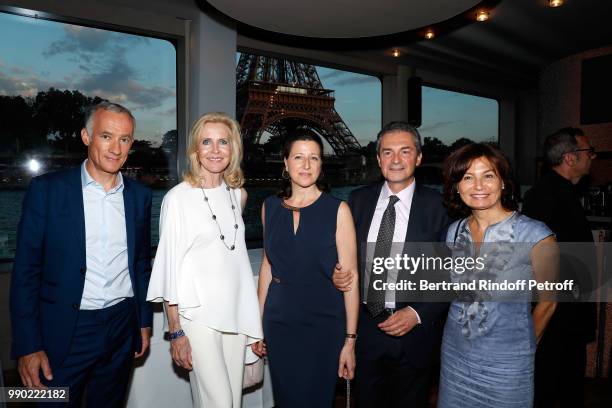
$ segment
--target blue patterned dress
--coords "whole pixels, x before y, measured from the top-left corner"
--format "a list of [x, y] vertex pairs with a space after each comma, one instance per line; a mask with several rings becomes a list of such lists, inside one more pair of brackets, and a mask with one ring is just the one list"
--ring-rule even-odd
[[[485, 290], [479, 292], [463, 294], [461, 300], [454, 301], [450, 307], [443, 337], [438, 408], [507, 408], [530, 408], [533, 404], [534, 359], [536, 348], [534, 326], [531, 314], [530, 296], [528, 292], [508, 291], [489, 292]], [[544, 224], [516, 212], [498, 223], [489, 226], [485, 232], [478, 256], [486, 256], [487, 272], [478, 278], [496, 282], [533, 279], [530, 254], [534, 245], [552, 234], [551, 230]], [[466, 219], [454, 222], [449, 228], [446, 240], [455, 257], [465, 255], [474, 248]], [[452, 278], [456, 283], [467, 278], [453, 271]], [[513, 301], [497, 301], [505, 296], [513, 296]]]

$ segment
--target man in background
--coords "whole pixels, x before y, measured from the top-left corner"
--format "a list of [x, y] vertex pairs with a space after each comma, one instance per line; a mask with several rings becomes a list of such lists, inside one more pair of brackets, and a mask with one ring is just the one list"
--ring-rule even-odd
[[[544, 222], [555, 233], [558, 242], [593, 242], [592, 232], [580, 201], [576, 186], [582, 177], [589, 173], [591, 162], [597, 156], [587, 137], [580, 129], [568, 127], [559, 130], [546, 138], [544, 145], [545, 156], [552, 168], [525, 196], [523, 211], [525, 215]], [[581, 408], [584, 404], [584, 376], [586, 365], [586, 345], [595, 340], [596, 316], [595, 303], [564, 303], [560, 302], [538, 346], [536, 356], [535, 379], [535, 407], [540, 408], [555, 407], [558, 400], [561, 407]]]
[[152, 322], [152, 309], [145, 299], [150, 275], [150, 231], [151, 193], [148, 188], [121, 175], [120, 170], [126, 160], [133, 141], [135, 121], [130, 111], [120, 105], [104, 101], [92, 107], [86, 115], [85, 127], [81, 131], [82, 142], [87, 146], [87, 158], [80, 167], [42, 175], [33, 179], [25, 196], [17, 237], [17, 248], [11, 281], [10, 308], [13, 341], [12, 356], [18, 360], [18, 371], [24, 385], [30, 388], [55, 387], [69, 387], [70, 406], [79, 406], [86, 390], [88, 407], [119, 407], [124, 405], [133, 358], [142, 356], [148, 347]]

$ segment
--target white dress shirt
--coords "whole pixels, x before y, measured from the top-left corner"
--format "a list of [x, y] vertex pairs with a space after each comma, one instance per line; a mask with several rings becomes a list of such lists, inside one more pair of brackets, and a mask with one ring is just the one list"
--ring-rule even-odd
[[120, 172], [118, 176], [116, 186], [106, 192], [102, 186], [93, 179], [87, 171], [86, 167], [87, 159], [81, 165], [81, 177], [83, 193], [86, 247], [86, 268], [85, 281], [80, 309], [93, 310], [105, 308], [118, 303], [125, 298], [134, 296], [128, 268], [127, 236], [123, 195], [124, 183]]
[[[374, 251], [375, 245], [382, 220], [383, 215], [389, 203], [389, 197], [394, 194], [400, 200], [394, 204], [396, 214], [395, 219], [395, 225], [391, 250], [390, 257], [394, 257], [398, 254], [402, 254], [408, 227], [412, 201], [415, 189], [415, 181], [408, 186], [397, 193], [393, 193], [390, 189], [386, 181], [382, 187], [376, 206], [368, 234], [367, 240], [368, 244], [368, 250]], [[395, 297], [393, 291], [385, 291], [385, 308], [395, 308]], [[387, 270], [387, 283], [396, 283], [398, 278], [398, 271], [395, 267]], [[366, 293], [369, 286], [369, 274], [370, 268], [365, 275], [365, 279], [364, 286]], [[367, 259], [372, 259], [373, 254], [368, 254]], [[419, 324], [421, 320], [415, 310]]]

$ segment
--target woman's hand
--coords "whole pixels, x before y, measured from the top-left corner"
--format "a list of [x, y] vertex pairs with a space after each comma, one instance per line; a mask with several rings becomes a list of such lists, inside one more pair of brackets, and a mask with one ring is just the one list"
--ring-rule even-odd
[[343, 347], [340, 354], [339, 361], [338, 376], [349, 380], [354, 378], [355, 368], [356, 364], [355, 359], [355, 350], [354, 352], [355, 339], [349, 339], [347, 338]]
[[267, 354], [267, 350], [266, 345], [264, 340], [261, 340], [257, 342], [250, 345], [252, 350], [257, 356], [262, 357], [266, 355]]
[[171, 353], [173, 361], [179, 366], [188, 370], [192, 370], [192, 362], [191, 349], [189, 341], [186, 335], [182, 337], [178, 338], [171, 341]]

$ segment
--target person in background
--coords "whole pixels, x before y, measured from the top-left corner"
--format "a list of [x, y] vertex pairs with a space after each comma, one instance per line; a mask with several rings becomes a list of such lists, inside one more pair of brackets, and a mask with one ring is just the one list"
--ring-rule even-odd
[[[465, 293], [451, 304], [445, 326], [442, 347], [438, 408], [452, 408], [465, 407], [476, 408], [531, 407], [533, 402], [534, 357], [537, 343], [541, 338], [556, 305], [553, 299], [545, 298], [540, 300], [532, 311], [529, 291], [504, 292], [477, 290], [472, 293]], [[534, 278], [539, 281], [554, 280], [559, 257], [552, 231], [542, 223], [518, 213], [510, 164], [498, 148], [482, 143], [464, 146], [450, 155], [445, 164], [444, 200], [450, 214], [459, 218], [449, 227], [446, 240], [455, 257], [478, 257], [486, 265], [468, 279], [477, 281], [484, 279], [495, 282], [510, 282], [527, 281]], [[458, 282], [471, 275], [463, 270], [451, 270], [451, 280]]]
[[[381, 279], [387, 283], [400, 282], [408, 271], [392, 269], [381, 275], [376, 275], [373, 270], [366, 267], [364, 248], [368, 242], [374, 249], [374, 257], [393, 257], [404, 249], [403, 242], [438, 242], [450, 221], [443, 206], [440, 194], [420, 184], [415, 181], [415, 168], [420, 165], [422, 157], [419, 131], [405, 122], [391, 122], [383, 127], [377, 137], [377, 158], [384, 180], [352, 191], [348, 201], [354, 217], [357, 234], [360, 273], [364, 296], [360, 309], [357, 349], [356, 399], [359, 407], [427, 407], [430, 382], [438, 356], [442, 323], [448, 304], [436, 302], [407, 303], [395, 298], [395, 292], [374, 289], [374, 280]], [[341, 261], [333, 277], [336, 287], [341, 290], [353, 289], [353, 282]], [[402, 243], [399, 249], [392, 243]]]
[[87, 158], [80, 167], [42, 175], [33, 179], [25, 196], [17, 236], [17, 249], [11, 281], [10, 306], [13, 339], [12, 356], [18, 360], [18, 371], [24, 385], [30, 388], [55, 387], [69, 387], [69, 406], [79, 406], [85, 392], [87, 407], [120, 407], [124, 405], [134, 357], [141, 357], [148, 348], [152, 321], [152, 309], [145, 299], [150, 276], [150, 233], [151, 193], [148, 188], [122, 175], [120, 170], [126, 160], [133, 141], [135, 121], [129, 110], [118, 104], [104, 101], [88, 109], [80, 138], [87, 147]]
[[357, 334], [358, 294], [357, 285], [343, 294], [335, 289], [331, 279], [337, 261], [344, 265], [346, 272], [356, 277], [356, 243], [352, 216], [347, 204], [327, 193], [326, 186], [321, 182], [323, 146], [320, 136], [298, 131], [286, 138], [283, 153], [285, 167], [283, 173], [285, 180], [280, 194], [266, 199], [262, 208], [262, 222], [264, 226], [264, 258], [260, 269], [258, 294], [262, 313], [265, 341], [254, 346], [254, 351], [260, 355], [268, 353], [275, 403], [282, 408], [332, 407], [337, 378], [353, 379], [355, 367], [354, 347]]
[[[546, 138], [544, 145], [545, 156], [552, 169], [525, 194], [523, 209], [523, 213], [546, 224], [556, 234], [558, 242], [593, 242], [593, 235], [580, 201], [576, 185], [589, 171], [596, 154], [587, 137], [580, 129], [568, 127], [559, 130]], [[586, 345], [595, 340], [596, 322], [596, 308], [594, 303], [565, 303], [560, 303], [540, 344], [536, 356], [536, 376], [535, 405], [539, 408], [554, 407], [558, 401], [562, 407], [581, 408], [584, 404], [584, 377], [586, 366]], [[583, 292], [590, 285], [580, 276], [568, 277], [582, 283]]]
[[242, 187], [244, 179], [240, 165], [242, 158], [242, 143], [238, 123], [224, 113], [208, 113], [199, 118], [192, 128], [187, 152], [188, 168], [183, 181], [168, 192], [163, 199], [160, 220], [160, 238], [147, 297], [148, 301], [159, 302], [164, 301], [171, 341], [171, 354], [175, 364], [190, 371], [190, 381], [195, 398], [202, 407], [230, 407], [239, 408], [241, 404], [244, 364], [253, 360], [245, 355], [247, 345], [263, 338], [254, 281], [245, 241], [245, 226], [241, 215], [247, 201], [247, 193]]

